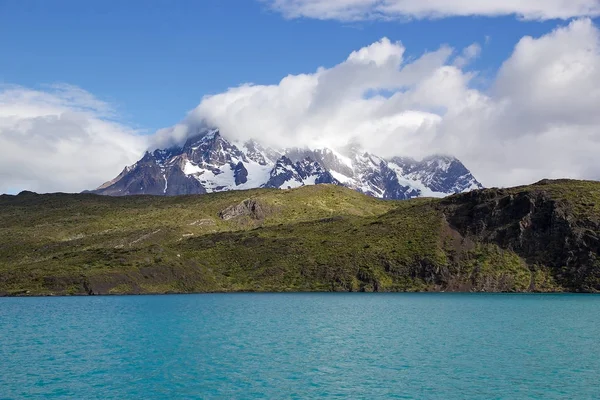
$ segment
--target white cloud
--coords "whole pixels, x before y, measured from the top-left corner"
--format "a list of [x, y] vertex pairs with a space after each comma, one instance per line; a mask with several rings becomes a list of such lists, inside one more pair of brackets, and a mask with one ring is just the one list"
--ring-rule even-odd
[[109, 178], [119, 173], [123, 166], [136, 161], [146, 147], [146, 138], [129, 128], [111, 120], [115, 113], [111, 107], [80, 88], [67, 85], [54, 85], [41, 90], [34, 90], [16, 86], [0, 86], [0, 193], [24, 189], [43, 192], [50, 191], [78, 191], [93, 188]]
[[600, 147], [600, 37], [599, 29], [588, 19], [575, 21], [540, 38], [525, 37], [517, 45], [512, 55], [501, 68], [491, 90], [471, 106], [457, 112], [446, 114], [437, 132], [439, 140], [436, 147], [461, 157], [470, 164], [486, 184], [504, 186], [531, 182], [545, 177], [556, 178], [562, 177], [600, 179], [600, 167], [595, 159]]
[[599, 106], [600, 100], [600, 33], [590, 20], [580, 20], [570, 24], [568, 28], [559, 29], [539, 39], [525, 37], [518, 43], [512, 56], [501, 68], [496, 84], [495, 93], [498, 97], [511, 98], [514, 111], [525, 117], [526, 121], [519, 119], [519, 123], [535, 124], [578, 123], [589, 123], [596, 124], [600, 122]]
[[463, 49], [463, 50], [460, 56], [456, 57], [454, 61], [454, 65], [460, 68], [463, 68], [476, 59], [480, 56], [482, 50], [480, 45], [478, 43], [474, 43]]
[[303, 17], [327, 20], [355, 21], [373, 19], [439, 18], [457, 16], [492, 16], [515, 15], [520, 18], [532, 20], [565, 19], [576, 17], [596, 16], [600, 15], [600, 1], [596, 0], [261, 0], [273, 9], [281, 13], [287, 18], [296, 18]]
[[399, 155], [422, 156], [437, 152], [453, 154], [463, 160], [486, 185], [508, 186], [550, 177], [600, 178], [600, 170], [594, 157], [600, 149], [600, 45], [598, 28], [589, 19], [580, 19], [539, 38], [524, 37], [516, 46], [513, 54], [502, 66], [490, 89], [484, 92], [473, 88], [472, 81], [476, 74], [460, 69], [470, 60], [479, 56], [481, 49], [476, 43], [455, 56], [452, 49], [444, 47], [413, 60], [405, 60], [403, 44], [385, 39], [352, 53], [345, 61], [329, 69], [322, 68], [311, 74], [286, 76], [279, 84], [267, 86], [244, 85], [205, 98], [185, 123], [194, 124], [204, 120], [221, 128], [225, 135], [237, 139], [255, 138], [276, 146], [304, 145], [340, 147], [351, 141], [358, 141], [369, 150], [385, 156]]
[[0, 88], [0, 193], [14, 188], [42, 191], [76, 191], [91, 188], [117, 175], [124, 166], [137, 160], [147, 146], [164, 147], [175, 142], [181, 142], [202, 123], [220, 127], [224, 135], [237, 140], [253, 138], [277, 147], [310, 145], [338, 148], [352, 141], [361, 143], [366, 149], [383, 156], [404, 155], [420, 157], [434, 153], [452, 154], [461, 159], [486, 186], [506, 186], [528, 183], [544, 178], [600, 178], [600, 87], [600, 32], [590, 19], [580, 19], [538, 38], [525, 37], [516, 45], [513, 53], [503, 64], [487, 90], [476, 89], [473, 83], [478, 74], [464, 69], [469, 60], [480, 56], [481, 48], [476, 44], [464, 50], [454, 50], [445, 46], [414, 59], [406, 59], [403, 44], [385, 39], [352, 53], [346, 60], [331, 68], [320, 68], [313, 73], [290, 75], [273, 85], [242, 85], [205, 98], [181, 123], [148, 137], [111, 120], [115, 113], [110, 107], [83, 90], [68, 86], [53, 87], [43, 91], [14, 87]]
[[[187, 122], [198, 123], [205, 120], [210, 124], [220, 127], [224, 134], [235, 139], [255, 138], [277, 147], [308, 144], [338, 147], [355, 139], [359, 140], [367, 135], [392, 135], [391, 129], [401, 130], [405, 128], [411, 130], [425, 120], [435, 120], [439, 117], [426, 107], [447, 107], [454, 99], [451, 79], [441, 80], [442, 87], [428, 88], [428, 84], [440, 74], [453, 74], [456, 68], [445, 65], [452, 55], [452, 50], [445, 46], [408, 63], [403, 60], [404, 48], [400, 42], [394, 43], [385, 38], [380, 41], [352, 53], [345, 61], [330, 69], [321, 68], [312, 74], [286, 76], [278, 85], [263, 86], [243, 85], [220, 94], [205, 97], [199, 106], [190, 115]], [[422, 101], [426, 101], [425, 107], [420, 107]], [[433, 93], [435, 100], [428, 99]]]

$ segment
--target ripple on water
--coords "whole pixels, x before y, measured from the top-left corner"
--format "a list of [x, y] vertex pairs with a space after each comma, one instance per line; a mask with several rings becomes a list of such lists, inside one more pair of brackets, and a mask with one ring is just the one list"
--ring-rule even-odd
[[600, 296], [566, 295], [403, 294], [233, 294], [224, 295], [46, 298], [0, 298], [0, 398], [84, 398], [89, 399], [158, 398], [309, 398], [314, 397], [447, 399], [482, 398], [596, 398], [600, 392], [600, 339]]

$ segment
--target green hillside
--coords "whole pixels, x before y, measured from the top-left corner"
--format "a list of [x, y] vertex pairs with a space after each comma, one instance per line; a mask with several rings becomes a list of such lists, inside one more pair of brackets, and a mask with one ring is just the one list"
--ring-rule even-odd
[[326, 185], [310, 186], [292, 190], [251, 190], [196, 196], [168, 197], [139, 196], [114, 198], [85, 194], [65, 194], [0, 196], [0, 295], [91, 294], [260, 291], [594, 291], [600, 290], [599, 235], [600, 209], [600, 183], [576, 181], [546, 181], [530, 186], [503, 190], [493, 189], [452, 196], [442, 200], [381, 201], [341, 187]]

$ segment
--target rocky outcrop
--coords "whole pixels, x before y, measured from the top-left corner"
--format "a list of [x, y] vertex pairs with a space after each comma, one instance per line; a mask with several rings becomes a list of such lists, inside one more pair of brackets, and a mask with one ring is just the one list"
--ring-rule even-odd
[[597, 221], [577, 218], [570, 203], [554, 199], [540, 187], [534, 190], [518, 192], [498, 189], [472, 192], [443, 199], [440, 205], [450, 225], [462, 235], [475, 241], [493, 243], [504, 249], [513, 251], [524, 259], [531, 265], [542, 265], [550, 267], [557, 282], [572, 291], [600, 291], [600, 240], [598, 236], [600, 225]]
[[247, 216], [251, 218], [256, 220], [260, 220], [265, 217], [265, 213], [261, 204], [257, 200], [251, 199], [247, 199], [236, 205], [231, 206], [226, 208], [219, 213], [219, 217], [226, 221], [243, 216]]
[[234, 177], [236, 186], [238, 186], [247, 182], [248, 178], [248, 172], [243, 163], [241, 161], [237, 163], [233, 170], [234, 172]]

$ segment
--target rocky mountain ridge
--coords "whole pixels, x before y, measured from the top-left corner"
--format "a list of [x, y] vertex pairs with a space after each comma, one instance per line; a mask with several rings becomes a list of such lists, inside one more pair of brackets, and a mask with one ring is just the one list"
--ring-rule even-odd
[[404, 157], [385, 159], [369, 153], [355, 146], [345, 148], [340, 152], [326, 148], [319, 149], [297, 148], [278, 150], [264, 147], [256, 141], [234, 143], [223, 137], [218, 129], [202, 131], [187, 140], [183, 146], [147, 152], [142, 159], [133, 165], [127, 167], [114, 179], [97, 188], [93, 193], [115, 196], [143, 194], [166, 195], [200, 194], [257, 188], [272, 188], [287, 189], [316, 184], [334, 184], [344, 186], [374, 197], [386, 199], [407, 199], [424, 196], [437, 197], [483, 188], [459, 159], [447, 156], [433, 156], [420, 161]]

